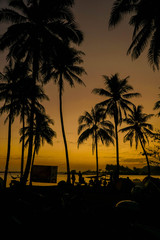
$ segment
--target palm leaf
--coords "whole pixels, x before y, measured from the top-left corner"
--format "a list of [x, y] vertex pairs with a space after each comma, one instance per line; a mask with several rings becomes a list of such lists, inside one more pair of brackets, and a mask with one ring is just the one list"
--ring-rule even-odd
[[132, 146], [134, 134], [134, 131], [133, 130], [129, 130], [129, 131], [124, 137], [124, 142], [129, 141], [130, 143], [131, 148]]
[[98, 94], [98, 95], [107, 97], [111, 97], [111, 93], [110, 92], [106, 90], [101, 88], [99, 89], [100, 88], [96, 88], [92, 90], [92, 93]]
[[148, 60], [150, 64], [153, 68], [154, 71], [156, 69], [159, 70], [159, 66], [160, 56], [159, 52], [160, 50], [160, 45], [159, 41], [160, 31], [160, 27], [158, 27], [154, 33], [151, 40], [150, 47], [148, 51]]
[[160, 100], [156, 102], [153, 109], [155, 110], [160, 109]]
[[81, 124], [80, 126], [79, 124], [78, 131], [78, 135], [86, 128], [88, 127], [88, 124]]
[[6, 22], [19, 23], [26, 22], [26, 20], [27, 20], [25, 16], [20, 15], [19, 13], [14, 11], [15, 10], [9, 9], [1, 9], [0, 12], [0, 21], [2, 22]]
[[[84, 73], [86, 72], [81, 69], [80, 71], [80, 69], [78, 70], [77, 68], [76, 73], [77, 74], [79, 75], [76, 75], [73, 73], [73, 69], [70, 68], [72, 71], [68, 71], [70, 75], [74, 80], [75, 81], [79, 84], [82, 85], [87, 86], [85, 84], [80, 77], [77, 76], [80, 75]], [[74, 70], [75, 72], [75, 69]]]
[[151, 28], [151, 24], [149, 22], [149, 24], [145, 26], [141, 29], [137, 35], [133, 34], [135, 35], [131, 45], [130, 46], [127, 52], [127, 54], [130, 54], [132, 50], [132, 57], [133, 59], [137, 59], [143, 51], [145, 48], [147, 44], [152, 32]]
[[123, 133], [129, 131], [133, 131], [134, 130], [134, 126], [130, 126], [123, 128], [118, 131], [121, 132]]
[[128, 94], [123, 94], [123, 98], [129, 99], [133, 97], [141, 97], [141, 94], [139, 93], [126, 93]]
[[134, 10], [136, 6], [136, 2], [138, 2], [138, 0], [120, 0], [122, 1], [116, 0], [113, 5], [110, 18], [109, 21], [109, 26], [110, 28], [113, 27], [119, 23], [120, 23], [123, 18], [123, 14], [124, 15], [133, 11], [134, 11]]
[[113, 131], [112, 130], [110, 131], [107, 129], [104, 128], [102, 129], [103, 128], [99, 129], [98, 134], [98, 135], [100, 138], [103, 145], [104, 142], [106, 146], [110, 146], [109, 145], [111, 142], [114, 146], [114, 141], [112, 135], [113, 137]]
[[85, 141], [91, 136], [92, 136], [93, 130], [94, 129], [86, 129], [78, 138], [78, 143], [77, 141], [78, 145], [79, 148], [79, 145], [83, 143]]

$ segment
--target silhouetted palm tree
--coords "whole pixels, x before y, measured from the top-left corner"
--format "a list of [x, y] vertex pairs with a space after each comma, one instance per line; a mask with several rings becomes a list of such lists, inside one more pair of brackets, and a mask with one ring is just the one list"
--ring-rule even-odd
[[128, 84], [128, 78], [130, 77], [123, 78], [125, 79], [120, 79], [118, 74], [116, 74], [109, 77], [105, 75], [103, 77], [104, 79], [105, 89], [100, 88], [100, 89], [95, 88], [92, 92], [99, 95], [107, 98], [107, 99], [97, 105], [104, 106], [106, 106], [106, 113], [107, 113], [114, 118], [115, 129], [116, 147], [117, 170], [117, 178], [119, 175], [119, 157], [118, 136], [118, 124], [122, 124], [122, 114], [123, 112], [126, 117], [127, 111], [131, 111], [131, 107], [133, 107], [133, 103], [128, 100], [129, 99], [133, 97], [137, 97], [141, 95], [138, 93], [130, 93], [128, 92], [133, 90], [132, 86]]
[[[45, 140], [48, 144], [53, 145], [53, 137], [56, 137], [56, 133], [50, 126], [50, 125], [54, 125], [54, 121], [47, 116], [43, 107], [42, 106], [37, 108], [36, 107], [36, 111], [35, 115], [33, 132], [34, 136], [34, 149], [32, 159], [31, 170], [32, 172], [33, 163], [34, 165], [35, 154], [38, 154], [39, 150], [41, 145], [44, 145]], [[30, 129], [29, 127], [25, 127], [24, 132], [24, 137], [26, 141], [25, 145], [26, 147], [29, 142], [29, 133]], [[23, 139], [23, 130], [22, 128], [20, 132], [22, 136], [21, 138], [21, 142]]]
[[[19, 110], [20, 119], [22, 122], [22, 136], [21, 140], [22, 144], [21, 166], [21, 178], [23, 175], [24, 155], [24, 139], [25, 123], [27, 119], [29, 125], [30, 117], [29, 119], [31, 108], [31, 104], [32, 94], [36, 95], [35, 96], [35, 103], [34, 112], [37, 109], [41, 110], [45, 111], [44, 110], [43, 106], [39, 103], [39, 101], [41, 102], [44, 100], [49, 100], [48, 96], [45, 94], [43, 89], [40, 85], [36, 84], [35, 88], [33, 89], [31, 84], [32, 80], [31, 76], [27, 75], [23, 77], [25, 78], [20, 78], [16, 85], [17, 89], [16, 93], [17, 97], [16, 105]], [[34, 113], [35, 116], [35, 112]]]
[[[19, 62], [16, 62], [14, 67], [16, 72], [17, 79], [16, 80], [16, 92], [14, 98], [14, 104], [17, 110], [18, 114], [19, 116], [20, 114], [20, 120], [22, 123], [22, 129], [26, 128], [25, 127], [25, 120], [28, 116], [29, 118], [30, 109], [30, 105], [32, 90], [32, 84], [31, 71], [30, 73], [27, 65], [23, 63], [18, 61]], [[21, 164], [21, 178], [23, 174], [24, 164], [24, 138], [22, 141], [22, 145]]]
[[3, 105], [0, 109], [0, 115], [4, 113], [6, 113], [8, 114], [5, 120], [5, 124], [8, 120], [8, 135], [7, 154], [6, 163], [5, 167], [4, 180], [4, 187], [6, 187], [8, 170], [10, 157], [11, 145], [11, 126], [14, 121], [15, 116], [18, 115], [18, 110], [16, 107], [15, 102], [14, 104], [16, 93], [16, 84], [17, 74], [11, 63], [9, 65], [4, 68], [4, 74], [2, 73], [0, 73], [0, 100], [5, 102], [3, 104]]
[[128, 114], [128, 117], [124, 119], [124, 122], [130, 126], [120, 129], [121, 132], [127, 132], [127, 133], [124, 137], [124, 142], [129, 141], [130, 141], [130, 144], [132, 147], [133, 139], [135, 139], [136, 146], [136, 150], [138, 146], [138, 142], [140, 142], [142, 148], [145, 156], [146, 158], [148, 169], [148, 175], [150, 178], [150, 166], [147, 153], [145, 149], [145, 145], [148, 140], [148, 136], [153, 136], [153, 131], [152, 133], [153, 127], [153, 126], [146, 122], [154, 115], [152, 114], [147, 114], [143, 113], [143, 107], [140, 105], [136, 106], [133, 107], [133, 111], [131, 111], [131, 114]]
[[160, 53], [159, 55], [160, 49], [160, 26], [159, 22], [160, 2], [156, 0], [115, 0], [113, 6], [109, 22], [109, 26], [112, 27], [116, 26], [123, 18], [125, 15], [129, 14], [131, 15], [129, 23], [133, 28], [133, 33], [132, 42], [128, 50], [128, 54], [132, 53], [131, 54], [133, 59], [137, 59], [147, 46], [149, 45], [148, 55], [148, 60], [152, 67], [159, 69]]
[[86, 111], [84, 114], [85, 115], [80, 116], [78, 122], [79, 122], [78, 133], [79, 134], [78, 141], [78, 146], [90, 137], [92, 137], [92, 150], [94, 154], [94, 149], [96, 152], [96, 164], [97, 182], [98, 180], [98, 170], [99, 172], [98, 163], [98, 141], [100, 141], [107, 146], [111, 143], [114, 144], [113, 135], [114, 137], [114, 128], [113, 124], [109, 121], [104, 119], [105, 114], [104, 116], [105, 111], [103, 108], [99, 108], [95, 107], [91, 109], [91, 113], [90, 113]]
[[35, 156], [35, 152], [37, 155], [39, 151], [41, 145], [44, 145], [45, 140], [48, 144], [53, 145], [53, 137], [56, 137], [56, 132], [51, 129], [50, 125], [54, 125], [54, 121], [48, 116], [45, 113], [38, 111], [37, 110], [35, 118], [34, 131], [34, 149], [32, 161], [32, 167], [33, 165]]
[[[7, 9], [0, 9], [0, 22], [7, 22], [11, 23], [7, 30], [0, 39], [0, 50], [5, 50], [3, 49], [9, 48], [8, 58], [13, 57], [17, 59], [23, 59], [23, 61], [28, 62], [32, 64], [32, 77], [33, 81], [32, 85], [33, 89], [39, 78], [39, 68], [40, 64], [47, 56], [50, 49], [57, 48], [57, 44], [59, 46], [60, 42], [73, 42], [79, 44], [83, 39], [82, 32], [78, 28], [74, 20], [73, 15], [71, 11], [71, 7], [74, 1], [72, 0], [26, 0], [28, 1], [20, 0], [11, 0], [9, 4], [11, 8]], [[26, 183], [30, 168], [32, 155], [33, 137], [33, 129], [34, 109], [35, 99], [33, 94], [32, 99], [30, 119], [30, 137], [27, 162], [22, 182]]]
[[85, 71], [83, 67], [79, 66], [79, 64], [83, 63], [82, 57], [81, 56], [83, 53], [67, 46], [63, 47], [62, 47], [57, 50], [55, 56], [50, 58], [50, 61], [44, 65], [43, 72], [46, 73], [46, 82], [50, 80], [51, 79], [53, 79], [56, 84], [58, 85], [59, 95], [60, 118], [62, 131], [62, 133], [64, 142], [66, 158], [67, 172], [67, 182], [70, 183], [70, 171], [69, 160], [68, 149], [65, 131], [63, 117], [62, 97], [64, 89], [64, 81], [68, 82], [71, 87], [72, 87], [76, 86], [74, 82], [84, 85], [83, 81], [81, 80], [80, 76], [85, 73]]

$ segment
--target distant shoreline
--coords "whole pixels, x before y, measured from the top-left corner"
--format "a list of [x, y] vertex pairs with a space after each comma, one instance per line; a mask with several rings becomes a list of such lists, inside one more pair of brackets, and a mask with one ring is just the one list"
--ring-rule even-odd
[[[148, 174], [146, 173], [121, 173], [118, 175], [122, 176], [120, 175], [132, 176], [136, 175], [145, 176]], [[84, 175], [96, 175], [96, 171], [87, 172], [85, 171], [81, 173]], [[8, 171], [8, 174], [20, 174], [20, 171]], [[56, 174], [61, 175], [67, 175], [67, 172], [59, 172]], [[103, 174], [106, 175], [110, 175], [110, 173], [103, 172], [99, 172], [99, 175]], [[160, 176], [160, 172], [159, 174], [157, 173], [153, 173], [153, 174], [151, 173], [152, 176]], [[0, 174], [4, 174], [5, 171], [0, 171]], [[74, 174], [78, 175], [78, 172], [77, 172]]]
[[[121, 175], [125, 176], [124, 175], [128, 176], [132, 176], [136, 175], [139, 176], [137, 175], [141, 176], [145, 176], [148, 174], [146, 173], [142, 173], [144, 174], [138, 173], [140, 174], [132, 173], [134, 174], [128, 173], [121, 173], [118, 175], [123, 176]], [[87, 172], [82, 172], [82, 175], [96, 175], [96, 172], [86, 173]], [[56, 174], [63, 175], [67, 175], [67, 172], [59, 172]], [[160, 176], [160, 174], [153, 173], [153, 175], [151, 172], [151, 176]], [[104, 175], [102, 174], [109, 175], [110, 175], [110, 173], [106, 173], [100, 172], [99, 175], [101, 174]], [[78, 172], [76, 172], [75, 175], [78, 175]]]

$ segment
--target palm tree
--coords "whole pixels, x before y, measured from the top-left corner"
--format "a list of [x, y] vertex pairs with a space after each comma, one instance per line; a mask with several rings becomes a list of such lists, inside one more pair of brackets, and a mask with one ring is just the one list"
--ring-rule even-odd
[[128, 50], [128, 54], [132, 53], [131, 54], [133, 59], [137, 59], [149, 44], [148, 55], [148, 60], [153, 69], [159, 69], [160, 53], [159, 55], [160, 49], [160, 43], [159, 45], [160, 37], [159, 38], [160, 32], [159, 15], [160, 7], [160, 2], [156, 0], [115, 0], [113, 6], [110, 17], [109, 23], [109, 27], [113, 27], [117, 25], [121, 21], [125, 15], [129, 14], [131, 15], [129, 23], [133, 28], [133, 33], [132, 42]]
[[148, 169], [148, 177], [150, 177], [150, 166], [148, 158], [148, 155], [145, 149], [145, 145], [147, 141], [148, 143], [148, 136], [153, 136], [153, 131], [152, 133], [153, 127], [153, 126], [146, 122], [154, 115], [152, 114], [147, 114], [143, 113], [143, 107], [140, 105], [136, 106], [133, 107], [133, 111], [129, 114], [127, 118], [124, 119], [124, 122], [130, 126], [120, 129], [121, 132], [127, 132], [127, 133], [124, 137], [124, 142], [129, 141], [130, 141], [130, 146], [132, 146], [133, 140], [134, 138], [135, 140], [136, 145], [136, 150], [138, 146], [138, 142], [140, 142], [142, 148], [145, 156], [146, 158]]
[[64, 89], [64, 81], [68, 82], [71, 87], [74, 87], [76, 82], [79, 84], [84, 85], [83, 81], [81, 80], [80, 76], [85, 73], [85, 71], [83, 67], [79, 66], [79, 64], [84, 62], [83, 61], [81, 55], [83, 55], [83, 52], [75, 50], [74, 48], [71, 48], [67, 46], [58, 49], [55, 56], [50, 58], [49, 62], [45, 64], [43, 68], [43, 72], [47, 74], [46, 75], [45, 81], [47, 82], [51, 79], [53, 79], [56, 84], [58, 85], [59, 95], [60, 120], [61, 122], [62, 134], [64, 143], [66, 159], [67, 171], [67, 182], [70, 183], [70, 169], [69, 160], [68, 149], [65, 131], [64, 124], [63, 116], [62, 97]]
[[114, 144], [113, 135], [114, 137], [114, 130], [113, 132], [114, 127], [112, 123], [109, 121], [104, 119], [105, 108], [99, 108], [95, 107], [91, 109], [91, 113], [87, 112], [87, 111], [81, 116], [79, 118], [78, 123], [79, 121], [78, 134], [79, 134], [78, 141], [78, 148], [80, 144], [81, 144], [91, 136], [92, 138], [92, 150], [94, 154], [94, 149], [96, 152], [96, 164], [97, 182], [98, 180], [98, 170], [99, 172], [98, 163], [98, 141], [100, 141], [107, 146], [111, 143]]
[[[1, 97], [5, 98], [6, 101], [5, 104], [1, 110], [2, 113], [6, 111], [10, 111], [10, 108], [15, 110], [14, 111], [14, 115], [20, 115], [20, 121], [21, 119], [23, 125], [22, 129], [26, 128], [25, 127], [25, 120], [26, 116], [28, 118], [31, 108], [31, 102], [32, 96], [34, 93], [36, 101], [35, 106], [39, 105], [38, 101], [37, 100], [41, 101], [45, 99], [45, 100], [49, 100], [47, 96], [46, 94], [45, 96], [43, 89], [38, 85], [35, 86], [34, 90], [33, 92], [32, 83], [32, 76], [27, 67], [24, 63], [17, 61], [14, 65], [10, 62], [9, 66], [5, 68], [5, 75], [1, 74], [1, 80], [2, 78], [3, 82], [1, 85], [1, 89], [8, 92], [5, 92], [5, 95], [1, 90]], [[23, 173], [24, 157], [24, 140], [23, 138], [22, 145], [21, 166], [21, 178]], [[10, 100], [6, 94], [10, 94], [12, 93], [11, 97], [10, 95], [11, 100]], [[7, 86], [5, 85], [4, 87], [4, 81], [7, 81]], [[10, 101], [12, 100], [12, 104], [8, 101]], [[10, 80], [10, 86], [8, 83]]]
[[122, 114], [123, 112], [126, 117], [127, 111], [131, 111], [131, 107], [133, 107], [133, 103], [128, 100], [129, 99], [133, 97], [137, 97], [141, 95], [138, 93], [132, 93], [128, 92], [133, 90], [132, 86], [128, 84], [128, 78], [130, 77], [123, 78], [125, 79], [120, 79], [118, 74], [114, 74], [116, 75], [111, 75], [111, 77], [109, 77], [105, 75], [103, 77], [104, 79], [105, 89], [100, 88], [100, 89], [95, 88], [92, 92], [101, 96], [103, 96], [107, 98], [107, 99], [97, 105], [104, 106], [106, 106], [106, 113], [107, 113], [114, 118], [115, 133], [116, 143], [116, 150], [117, 170], [117, 178], [119, 175], [119, 157], [118, 136], [118, 124], [122, 124]]
[[[29, 71], [28, 66], [25, 64], [21, 62], [17, 61], [15, 64], [14, 68], [16, 72], [16, 84], [15, 89], [16, 87], [16, 92], [14, 98], [14, 104], [17, 110], [18, 115], [20, 115], [20, 121], [21, 121], [23, 126], [22, 129], [26, 128], [25, 127], [25, 118], [29, 116], [30, 106], [31, 97], [32, 89], [32, 81], [31, 74]], [[23, 138], [22, 145], [21, 164], [21, 179], [23, 175], [24, 163], [24, 140]]]
[[[26, 63], [30, 63], [32, 66], [32, 77], [33, 81], [32, 84], [33, 90], [39, 78], [39, 68], [41, 63], [47, 56], [51, 49], [55, 48], [64, 42], [73, 42], [77, 44], [81, 43], [83, 39], [83, 34], [78, 28], [74, 20], [74, 17], [71, 10], [74, 0], [45, 0], [47, 1], [39, 0], [11, 0], [9, 4], [11, 8], [7, 9], [0, 9], [0, 22], [6, 22], [11, 24], [3, 35], [0, 39], [0, 50], [3, 50], [9, 48], [9, 52], [7, 58], [13, 57], [17, 59], [22, 59]], [[24, 174], [22, 180], [24, 184], [26, 183], [30, 168], [32, 155], [33, 137], [33, 129], [34, 111], [35, 99], [33, 94], [32, 99], [30, 118], [30, 138], [29, 142], [27, 162]]]
[[[19, 112], [20, 118], [21, 123], [22, 121], [22, 140], [21, 138], [22, 146], [21, 165], [21, 179], [23, 175], [24, 157], [24, 143], [25, 139], [24, 138], [25, 124], [26, 120], [27, 120], [29, 124], [29, 119], [31, 108], [31, 101], [33, 93], [35, 96], [35, 105], [34, 109], [36, 110], [37, 108], [44, 111], [44, 107], [39, 103], [39, 101], [41, 102], [44, 100], [49, 100], [48, 96], [45, 94], [43, 89], [40, 85], [36, 84], [36, 85], [33, 92], [32, 85], [32, 77], [28, 75], [24, 76], [24, 78], [20, 78], [16, 85], [16, 90], [17, 100], [15, 103], [17, 106]], [[35, 116], [35, 111], [34, 114]]]
[[4, 68], [4, 74], [2, 73], [0, 73], [0, 81], [1, 79], [0, 86], [0, 98], [1, 102], [3, 99], [4, 103], [3, 105], [0, 109], [0, 115], [2, 115], [4, 113], [8, 113], [4, 123], [6, 123], [8, 120], [8, 135], [7, 154], [6, 163], [5, 167], [4, 180], [4, 187], [6, 187], [8, 170], [9, 166], [10, 155], [11, 147], [11, 126], [14, 121], [15, 115], [18, 115], [18, 111], [15, 104], [14, 104], [16, 93], [16, 72], [11, 63], [7, 66]]
[[[54, 125], [54, 121], [47, 116], [43, 107], [42, 106], [37, 108], [36, 109], [33, 132], [34, 134], [34, 149], [32, 158], [31, 171], [34, 163], [35, 155], [36, 153], [37, 155], [42, 144], [43, 146], [44, 144], [45, 140], [48, 144], [53, 145], [53, 137], [56, 137], [56, 132], [51, 129], [50, 125]], [[29, 133], [30, 129], [29, 127], [25, 127], [25, 130], [21, 129], [20, 134], [21, 132], [21, 141], [23, 141], [23, 138], [26, 139], [26, 143], [25, 145], [26, 147], [29, 142]], [[23, 136], [23, 132], [24, 130], [24, 134]]]
[[32, 161], [32, 167], [33, 165], [35, 156], [35, 152], [37, 155], [39, 151], [41, 145], [44, 145], [45, 140], [48, 144], [53, 145], [53, 140], [52, 142], [53, 137], [56, 137], [56, 132], [51, 129], [50, 125], [54, 125], [54, 121], [48, 116], [44, 113], [39, 111], [36, 112], [34, 131], [34, 149]]

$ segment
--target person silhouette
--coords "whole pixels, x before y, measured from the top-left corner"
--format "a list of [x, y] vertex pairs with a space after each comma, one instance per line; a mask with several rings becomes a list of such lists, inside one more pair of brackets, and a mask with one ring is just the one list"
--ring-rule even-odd
[[80, 170], [78, 174], [79, 178], [79, 183], [82, 184], [83, 180], [82, 174]]
[[75, 182], [75, 174], [76, 173], [72, 172], [72, 177], [71, 175], [72, 182], [73, 186]]

